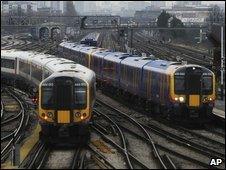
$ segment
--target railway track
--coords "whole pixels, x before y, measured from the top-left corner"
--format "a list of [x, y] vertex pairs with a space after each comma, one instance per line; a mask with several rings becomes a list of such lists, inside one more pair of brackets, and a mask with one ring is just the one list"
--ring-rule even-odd
[[[211, 60], [213, 58], [211, 57], [210, 57], [207, 51], [208, 50], [201, 49], [203, 50], [199, 49], [195, 49], [187, 46], [184, 46], [180, 44], [168, 43], [167, 43], [163, 44], [163, 45], [169, 48], [174, 48], [174, 49], [182, 52], [186, 54], [198, 56], [198, 58], [203, 58], [204, 54], [205, 55], [207, 60]], [[149, 40], [153, 43], [159, 44], [160, 43], [158, 39], [152, 37], [146, 34], [144, 34], [140, 32], [140, 35], [146, 39], [144, 40]]]
[[[1, 119], [2, 119], [4, 111], [4, 106], [2, 100], [1, 101]], [[2, 91], [1, 92], [2, 94]]]
[[54, 46], [56, 45], [54, 44], [50, 41], [46, 41], [48, 42], [33, 42], [28, 45], [25, 45], [17, 48], [15, 49], [19, 49], [25, 51], [26, 51], [30, 50], [44, 53], [48, 52], [48, 50]]
[[99, 169], [115, 169], [115, 167], [98, 151], [90, 144], [87, 147], [83, 148], [78, 146], [72, 147], [62, 147], [64, 146], [59, 147], [47, 145], [41, 141], [38, 141], [29, 154], [25, 159], [19, 166], [19, 168], [33, 169], [57, 169], [61, 168], [66, 169], [91, 169], [95, 167]]
[[148, 38], [142, 34], [138, 33], [136, 35], [135, 33], [134, 40], [137, 42], [133, 44], [136, 48], [142, 52], [151, 53], [156, 55], [156, 57], [158, 57], [162, 59], [172, 60], [176, 61], [177, 56], [184, 58], [182, 59], [188, 61], [188, 63], [190, 63], [202, 65], [207, 65], [210, 63], [211, 57], [209, 57], [206, 53], [205, 57], [207, 58], [203, 59], [204, 54], [202, 53], [198, 53], [198, 51], [195, 51], [189, 50], [185, 48], [180, 47], [169, 44], [163, 44], [159, 43], [155, 40], [152, 38]]
[[[1, 122], [1, 162], [4, 162], [7, 158], [12, 149], [12, 146], [20, 140], [22, 136], [21, 137], [23, 128], [27, 125], [26, 124], [27, 120], [25, 114], [25, 105], [21, 99], [14, 93], [10, 90], [8, 89], [4, 89], [4, 91], [6, 91], [8, 98], [6, 102], [3, 101], [5, 100], [1, 94], [4, 106], [4, 117], [2, 117]], [[9, 111], [10, 106], [9, 108], [10, 99], [12, 103], [13, 102], [14, 107], [16, 102], [17, 104], [17, 109], [12, 110], [12, 107], [11, 110], [11, 114], [9, 116], [9, 114], [10, 112], [7, 112], [7, 110]], [[5, 116], [7, 116], [8, 114], [8, 117]]]
[[209, 127], [210, 126], [205, 126], [205, 131], [210, 132], [213, 134], [216, 134], [224, 139], [225, 139], [225, 132], [223, 132], [223, 130], [218, 128], [218, 127], [211, 126]]
[[[202, 140], [207, 142], [202, 144], [206, 145], [208, 141], [211, 147], [211, 143], [214, 144], [222, 146], [225, 145], [225, 131], [222, 127], [215, 124], [215, 122], [208, 122], [208, 124], [200, 125], [196, 123], [192, 124], [192, 122], [184, 124], [183, 122], [178, 121], [174, 121], [173, 125], [171, 120], [170, 122], [168, 119], [164, 118], [161, 117], [151, 113], [151, 111], [143, 109], [144, 106], [140, 103], [135, 104], [131, 101], [133, 103], [127, 102], [130, 100], [129, 99], [120, 95], [113, 95], [110, 93], [105, 92], [106, 95], [118, 101], [140, 113], [144, 115], [154, 115], [150, 117], [152, 118], [152, 119], [165, 125], [166, 125], [166, 129], [170, 128], [175, 131], [175, 129], [176, 129], [182, 133], [187, 133], [190, 137], [192, 139], [196, 139], [198, 138]], [[183, 126], [185, 127], [187, 128], [183, 128]]]
[[51, 54], [55, 54], [56, 53], [56, 49], [57, 43], [53, 43], [52, 41], [40, 42], [32, 42], [25, 40], [19, 40], [20, 36], [16, 36], [15, 39], [9, 40], [5, 40], [4, 39], [1, 50], [2, 49], [6, 50], [11, 49], [19, 49], [25, 51], [31, 50], [39, 52]]
[[[128, 122], [126, 123], [132, 123], [133, 125], [139, 127], [142, 132], [140, 133], [144, 133], [144, 137], [146, 134], [146, 139], [148, 139], [151, 145], [148, 145], [152, 147], [151, 148], [150, 152], [147, 151], [150, 150], [146, 148], [147, 150], [146, 152], [148, 153], [147, 156], [152, 157], [152, 161], [151, 160], [147, 161], [148, 160], [142, 162], [142, 161], [138, 159], [138, 155], [133, 154], [132, 150], [136, 147], [135, 146], [131, 147], [130, 145], [129, 151], [130, 149], [132, 153], [129, 152], [127, 146], [126, 147], [126, 142], [129, 139], [125, 133], [117, 122], [102, 112], [95, 110], [94, 112], [97, 114], [104, 116], [107, 121], [109, 121], [109, 123], [114, 125], [119, 133], [117, 134], [120, 134], [121, 142], [123, 144], [123, 148], [120, 150], [124, 150], [125, 158], [126, 156], [127, 164], [128, 168], [132, 169], [134, 168], [146, 168], [151, 169], [155, 167], [155, 168], [172, 169], [170, 168], [176, 169], [176, 168], [171, 159], [167, 156], [165, 156], [159, 155], [159, 153], [151, 137], [141, 125], [136, 121], [130, 117], [128, 117], [125, 115], [124, 115]], [[152, 162], [152, 164], [153, 165], [151, 165], [146, 163], [148, 162]], [[149, 155], [149, 153], [153, 153], [153, 155]], [[154, 166], [153, 164], [157, 163]], [[137, 166], [136, 164], [138, 164], [138, 167]], [[107, 138], [106, 135], [105, 138]], [[113, 144], [116, 145], [118, 144]], [[157, 158], [157, 162], [156, 160]]]
[[[32, 152], [25, 162], [21, 163], [25, 165], [23, 165], [19, 166], [21, 167], [29, 169], [54, 169], [58, 168], [73, 169], [83, 169], [85, 153], [82, 148], [77, 147], [73, 149], [58, 148], [54, 147], [48, 146], [40, 141], [35, 145], [37, 145]], [[61, 161], [58, 160], [61, 159]]]
[[[201, 141], [207, 140], [209, 139], [202, 136], [199, 135], [201, 134], [196, 134], [196, 141], [187, 139], [182, 136], [177, 136], [179, 135], [173, 134], [175, 132], [170, 129], [167, 131], [158, 127], [159, 126], [147, 124], [142, 122], [141, 125], [146, 129], [155, 134], [154, 136], [161, 136], [159, 140], [156, 140], [158, 146], [160, 150], [170, 153], [175, 156], [179, 159], [182, 159], [193, 163], [202, 167], [210, 168], [209, 163], [211, 159], [211, 158], [218, 157], [222, 159], [224, 162], [225, 158], [225, 153], [223, 153], [224, 147], [225, 149], [225, 144], [220, 142], [214, 141], [215, 140], [207, 142], [214, 145], [221, 148], [216, 151], [210, 147], [203, 145], [203, 142], [198, 142]], [[120, 111], [116, 109], [105, 103], [104, 104], [106, 107], [110, 108], [116, 112], [118, 112], [113, 115], [119, 115]], [[170, 143], [170, 148], [166, 148], [165, 146], [161, 144], [163, 140], [164, 141], [168, 141], [169, 145]], [[127, 131], [132, 130], [132, 128], [124, 127], [123, 125], [119, 125], [123, 128], [127, 130]], [[175, 144], [175, 147], [177, 144], [178, 148], [177, 150], [176, 150], [172, 148]], [[136, 132], [135, 132], [134, 134], [141, 134]], [[121, 118], [117, 118], [118, 120], [123, 119]], [[180, 151], [180, 149], [185, 151], [184, 152]], [[188, 155], [183, 154], [188, 152]], [[186, 136], [188, 132], [183, 135]], [[104, 105], [102, 101], [101, 105]], [[223, 152], [219, 152], [220, 149]], [[99, 99], [98, 102], [100, 102]], [[191, 133], [190, 130], [189, 133]], [[119, 116], [114, 116], [117, 117]], [[142, 136], [141, 137], [144, 139]]]
[[[11, 49], [19, 49], [24, 47], [30, 44], [32, 42], [25, 40], [21, 40], [20, 37], [22, 36], [18, 35], [14, 35], [14, 38], [10, 39], [7, 38], [10, 36], [5, 36], [1, 37], [1, 41], [2, 39], [1, 43], [2, 41], [4, 42], [2, 43], [1, 44], [1, 49], [6, 49], [4, 50]], [[12, 35], [11, 36], [12, 38]]]

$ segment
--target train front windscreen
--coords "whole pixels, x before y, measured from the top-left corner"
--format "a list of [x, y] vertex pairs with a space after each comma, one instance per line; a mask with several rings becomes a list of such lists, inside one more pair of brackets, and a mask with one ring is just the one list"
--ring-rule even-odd
[[87, 104], [87, 86], [85, 82], [81, 80], [77, 79], [76, 80], [71, 78], [65, 77], [59, 77], [61, 78], [56, 78], [53, 80], [43, 83], [42, 88], [42, 95], [41, 104], [43, 109], [65, 110], [80, 109], [85, 109]]
[[213, 86], [213, 80], [212, 74], [203, 72], [202, 70], [196, 68], [192, 68], [187, 71], [182, 71], [176, 72], [174, 76], [175, 82], [175, 94], [193, 94], [208, 95], [212, 94]]

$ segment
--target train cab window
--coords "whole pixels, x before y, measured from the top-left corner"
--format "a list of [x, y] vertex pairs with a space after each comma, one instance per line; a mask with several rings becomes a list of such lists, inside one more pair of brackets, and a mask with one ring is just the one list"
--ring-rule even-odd
[[1, 67], [7, 68], [14, 69], [14, 60], [6, 59], [1, 59]]
[[44, 72], [44, 79], [50, 76], [51, 74], [51, 72], [45, 69]]
[[48, 108], [50, 109], [54, 107], [54, 101], [53, 90], [53, 86], [48, 86], [46, 87], [42, 87], [42, 97], [41, 102], [42, 100], [41, 104], [43, 108]]
[[202, 93], [208, 95], [206, 94], [211, 94], [212, 92], [212, 77], [210, 76], [205, 76], [203, 77], [202, 86]]
[[74, 89], [74, 107], [75, 109], [79, 109], [86, 108], [86, 87], [84, 86], [75, 86]]
[[174, 82], [175, 88], [175, 93], [178, 94], [183, 94], [185, 91], [185, 76], [183, 75], [175, 75], [175, 84]]

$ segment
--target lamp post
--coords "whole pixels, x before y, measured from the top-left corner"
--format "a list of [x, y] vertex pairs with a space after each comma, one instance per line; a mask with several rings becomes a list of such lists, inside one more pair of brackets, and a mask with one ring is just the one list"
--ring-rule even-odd
[[224, 52], [223, 49], [224, 51], [223, 47], [224, 43], [223, 45], [223, 36], [224, 38], [223, 31], [223, 26], [221, 26], [221, 100], [223, 100], [224, 91], [223, 93], [224, 89]]

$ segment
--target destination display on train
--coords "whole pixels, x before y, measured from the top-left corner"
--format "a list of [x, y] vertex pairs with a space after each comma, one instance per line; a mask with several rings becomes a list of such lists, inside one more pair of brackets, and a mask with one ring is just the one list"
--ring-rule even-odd
[[78, 82], [74, 84], [74, 86], [81, 87], [82, 86], [86, 86], [86, 83], [78, 83]]

